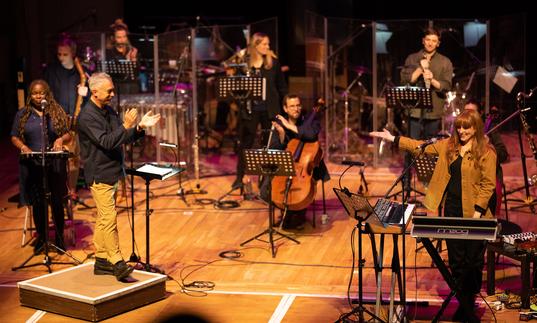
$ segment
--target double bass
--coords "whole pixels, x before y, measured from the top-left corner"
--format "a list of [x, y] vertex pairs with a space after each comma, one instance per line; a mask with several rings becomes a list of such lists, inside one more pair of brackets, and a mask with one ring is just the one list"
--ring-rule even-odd
[[[292, 152], [296, 175], [288, 177], [282, 176], [273, 177], [272, 186], [272, 202], [279, 208], [283, 210], [301, 210], [306, 208], [313, 202], [316, 192], [316, 182], [313, 176], [313, 171], [319, 164], [322, 159], [323, 153], [319, 141], [311, 142], [304, 142], [296, 138], [290, 140], [287, 146], [286, 150]], [[313, 120], [324, 107], [324, 99], [319, 99], [311, 112], [306, 118]]]
[[[70, 123], [70, 127], [71, 141], [64, 145], [69, 151], [77, 156], [79, 155], [80, 147], [79, 149], [76, 127], [78, 116], [81, 110], [81, 106], [83, 102], [84, 97], [78, 94], [75, 104], [75, 109]], [[79, 87], [84, 87], [87, 80], [87, 77], [82, 66], [80, 61], [78, 57], [74, 57], [74, 65], [76, 69], [79, 74], [80, 81], [79, 83]]]
[[[68, 179], [68, 188], [70, 194], [74, 194], [76, 191], [76, 185], [79, 173], [80, 163], [80, 149], [76, 126], [78, 116], [81, 110], [81, 106], [84, 98], [79, 94], [77, 97], [75, 104], [75, 108], [70, 124], [70, 130], [71, 140], [63, 145], [72, 155], [68, 161], [69, 168]], [[80, 77], [79, 87], [85, 86], [87, 77], [78, 57], [74, 57], [74, 65]]]

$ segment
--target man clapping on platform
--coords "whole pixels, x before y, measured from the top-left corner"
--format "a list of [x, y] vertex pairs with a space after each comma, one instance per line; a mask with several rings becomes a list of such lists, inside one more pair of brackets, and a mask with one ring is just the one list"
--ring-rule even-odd
[[109, 75], [105, 73], [94, 73], [89, 80], [89, 85], [91, 92], [91, 97], [80, 114], [78, 124], [82, 159], [85, 161], [85, 179], [90, 189], [97, 208], [97, 216], [94, 234], [94, 243], [96, 250], [96, 260], [93, 272], [97, 275], [114, 275], [119, 281], [129, 276], [133, 269], [124, 262], [119, 247], [119, 240], [117, 226], [117, 213], [115, 207], [115, 196], [118, 180], [124, 176], [124, 162], [122, 145], [135, 141], [145, 135], [144, 129], [155, 125], [160, 119], [160, 114], [153, 115], [151, 111], [145, 114], [137, 124], [137, 111], [132, 109], [125, 112], [124, 121], [121, 122], [119, 114], [109, 105], [115, 94], [114, 85]]

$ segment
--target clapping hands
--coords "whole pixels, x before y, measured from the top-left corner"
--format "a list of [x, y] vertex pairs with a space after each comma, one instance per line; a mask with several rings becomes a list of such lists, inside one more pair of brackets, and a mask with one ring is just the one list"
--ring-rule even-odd
[[145, 128], [154, 126], [160, 119], [161, 115], [159, 114], [153, 114], [152, 110], [151, 110], [145, 114], [142, 118], [139, 124], [138, 124], [140, 128], [144, 129]]
[[128, 129], [134, 127], [136, 123], [138, 114], [137, 110], [134, 108], [131, 109], [126, 111], [124, 117], [124, 125], [125, 129]]

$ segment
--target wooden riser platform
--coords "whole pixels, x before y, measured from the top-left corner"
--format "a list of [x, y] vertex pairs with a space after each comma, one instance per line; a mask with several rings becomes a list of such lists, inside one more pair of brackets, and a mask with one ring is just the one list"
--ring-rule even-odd
[[112, 275], [93, 275], [93, 262], [17, 283], [18, 285], [21, 305], [90, 321], [99, 321], [110, 317], [154, 302], [164, 298], [166, 293], [165, 286], [167, 276], [158, 274], [135, 270], [126, 282], [118, 282]]

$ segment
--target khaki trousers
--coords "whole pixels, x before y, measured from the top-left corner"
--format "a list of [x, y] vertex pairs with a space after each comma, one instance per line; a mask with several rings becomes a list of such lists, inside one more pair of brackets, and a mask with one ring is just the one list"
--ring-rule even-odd
[[97, 257], [106, 259], [113, 264], [115, 264], [119, 261], [123, 260], [119, 246], [119, 240], [117, 226], [117, 215], [115, 201], [115, 194], [117, 190], [117, 183], [114, 185], [94, 182], [90, 187], [97, 209], [97, 217], [94, 232], [94, 243], [96, 250], [95, 256]]

